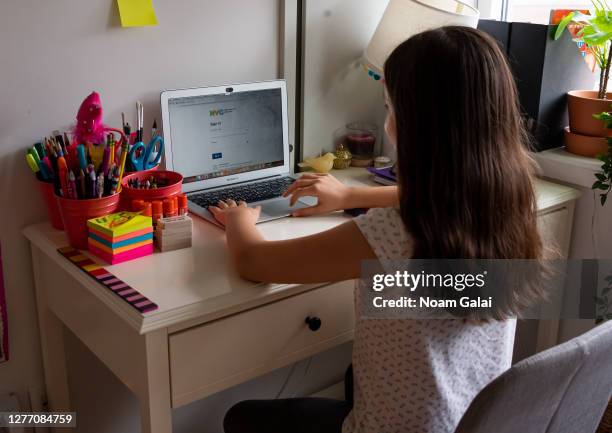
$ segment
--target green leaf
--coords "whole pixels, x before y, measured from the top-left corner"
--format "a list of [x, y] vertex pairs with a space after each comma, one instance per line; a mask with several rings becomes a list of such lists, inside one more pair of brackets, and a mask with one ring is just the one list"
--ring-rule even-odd
[[576, 14], [575, 12], [572, 12], [566, 16], [559, 24], [555, 33], [554, 38], [556, 40], [558, 40], [561, 36], [566, 28], [569, 24], [574, 18]]
[[606, 191], [610, 188], [609, 187], [606, 183], [599, 181], [597, 181], [593, 184], [592, 189], [596, 189]]
[[603, 182], [605, 182], [607, 180], [606, 176], [602, 173], [595, 173], [596, 178], [600, 181]]
[[607, 199], [607, 195], [603, 194], [600, 196], [601, 206], [605, 206]]

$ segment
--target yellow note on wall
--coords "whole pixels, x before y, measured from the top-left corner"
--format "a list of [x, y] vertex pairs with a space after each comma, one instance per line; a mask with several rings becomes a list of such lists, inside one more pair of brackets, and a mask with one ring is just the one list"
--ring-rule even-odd
[[152, 2], [152, 0], [117, 0], [120, 18], [122, 27], [128, 27], [151, 26], [157, 25], [157, 20]]

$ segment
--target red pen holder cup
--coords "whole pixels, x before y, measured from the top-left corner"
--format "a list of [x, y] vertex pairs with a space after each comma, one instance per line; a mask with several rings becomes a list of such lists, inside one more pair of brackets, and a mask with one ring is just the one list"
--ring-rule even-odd
[[58, 230], [63, 230], [64, 227], [55, 194], [54, 187], [53, 183], [38, 181], [39, 186], [47, 211], [52, 227]]
[[77, 200], [60, 197], [56, 197], [64, 227], [71, 246], [78, 249], [85, 250], [88, 248], [88, 234], [87, 221], [90, 219], [110, 214], [115, 212], [119, 209], [120, 194], [115, 194], [111, 196], [95, 199]]
[[[121, 202], [120, 206], [121, 210], [131, 211], [132, 200], [142, 200], [146, 202], [151, 202], [157, 200], [163, 200], [180, 194], [182, 190], [182, 186], [183, 176], [179, 173], [171, 171], [157, 170], [153, 172], [149, 170], [134, 173], [124, 177], [121, 184]], [[153, 189], [136, 189], [128, 186], [129, 182], [135, 179], [145, 181], [151, 177], [152, 176], [159, 180], [162, 179], [167, 182], [167, 186]]]

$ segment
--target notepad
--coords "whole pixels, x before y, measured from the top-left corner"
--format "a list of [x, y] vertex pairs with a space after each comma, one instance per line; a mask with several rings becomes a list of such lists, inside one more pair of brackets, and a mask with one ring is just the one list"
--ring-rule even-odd
[[138, 231], [145, 229], [152, 231], [152, 218], [144, 216], [137, 212], [120, 212], [88, 220], [87, 224], [89, 229], [100, 233], [109, 237], [111, 241], [115, 241], [116, 238], [130, 234], [142, 234]]
[[153, 237], [152, 218], [133, 212], [120, 212], [88, 220], [88, 250], [92, 253], [111, 264], [116, 264], [142, 257], [153, 253]]
[[129, 27], [152, 26], [157, 25], [157, 20], [154, 8], [151, 0], [117, 0], [120, 18], [122, 27]]

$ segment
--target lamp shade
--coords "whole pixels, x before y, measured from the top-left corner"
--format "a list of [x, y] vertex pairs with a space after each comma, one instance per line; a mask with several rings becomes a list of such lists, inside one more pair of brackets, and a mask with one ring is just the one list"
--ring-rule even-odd
[[480, 14], [478, 10], [464, 3], [454, 0], [390, 0], [386, 10], [365, 52], [365, 66], [368, 70], [370, 75], [377, 79], [381, 77], [385, 61], [394, 49], [407, 39], [414, 35], [427, 30], [447, 25], [458, 25], [476, 28]]

